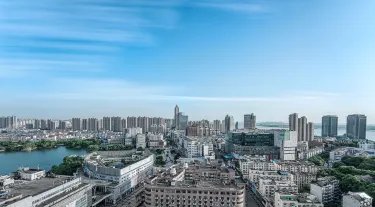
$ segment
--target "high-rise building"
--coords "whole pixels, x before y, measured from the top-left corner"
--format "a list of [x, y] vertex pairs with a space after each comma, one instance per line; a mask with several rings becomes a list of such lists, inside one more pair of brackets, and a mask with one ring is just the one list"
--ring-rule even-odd
[[313, 141], [314, 139], [314, 123], [310, 122], [307, 124], [306, 135], [306, 141]]
[[173, 124], [173, 120], [171, 119], [165, 119], [165, 127], [170, 129], [171, 128]]
[[298, 141], [307, 141], [307, 118], [304, 116], [300, 117], [302, 118], [298, 118]]
[[149, 121], [149, 117], [138, 117], [137, 120], [137, 126], [143, 129], [141, 130], [145, 133], [149, 132], [149, 126], [150, 128]]
[[179, 118], [178, 120], [179, 112], [179, 108], [177, 104], [174, 109], [174, 121], [175, 121], [174, 125], [176, 129], [178, 129], [179, 123]]
[[280, 159], [284, 161], [295, 160], [296, 160], [296, 151], [298, 140], [298, 132], [296, 131], [275, 131], [274, 134], [274, 144], [275, 146], [280, 148]]
[[86, 130], [91, 131], [98, 131], [99, 123], [98, 124], [98, 119], [94, 118], [89, 118], [88, 121], [88, 129]]
[[82, 119], [82, 130], [88, 130], [88, 119]]
[[81, 129], [81, 119], [79, 118], [72, 118], [72, 127], [73, 131], [80, 131]]
[[188, 126], [188, 115], [185, 115], [183, 112], [179, 112], [178, 115], [178, 124], [179, 124], [177, 128], [179, 130], [186, 130]]
[[122, 132], [124, 128], [127, 128], [127, 119], [123, 118], [121, 119], [122, 125]]
[[103, 119], [103, 130], [108, 131], [112, 131], [111, 128], [111, 118], [109, 117], [103, 117], [102, 121]]
[[41, 127], [41, 120], [35, 119], [34, 122], [34, 129], [40, 129]]
[[229, 115], [226, 115], [225, 120], [225, 133], [229, 131], [230, 131], [234, 130], [235, 124], [234, 125], [234, 120], [233, 116]]
[[62, 130], [66, 130], [66, 121], [59, 120], [59, 124], [58, 129]]
[[294, 114], [290, 114], [289, 117], [289, 130], [292, 131], [298, 131], [298, 123], [299, 119], [298, 118], [298, 114], [296, 113], [292, 113]]
[[239, 127], [239, 123], [237, 121], [235, 124], [235, 128], [237, 131]]
[[223, 120], [222, 120], [221, 124], [221, 128], [220, 129], [221, 133], [225, 133], [226, 132], [225, 128], [226, 130], [225, 125], [226, 127], [225, 123], [225, 119]]
[[245, 114], [244, 117], [244, 128], [247, 129], [255, 129], [256, 123], [256, 117], [253, 113], [251, 114]]
[[347, 137], [353, 139], [366, 139], [366, 130], [367, 126], [366, 124], [367, 118], [365, 115], [357, 114], [352, 114], [354, 115], [349, 115], [347, 118], [347, 124], [346, 129]]
[[55, 130], [56, 129], [56, 125], [55, 121], [53, 121], [49, 119], [47, 121], [47, 129], [50, 130]]
[[137, 128], [137, 117], [127, 117], [127, 128]]
[[44, 130], [48, 129], [47, 122], [47, 120], [43, 119], [41, 121], [41, 129]]
[[122, 132], [122, 128], [123, 129], [121, 117], [111, 117], [111, 131], [118, 132]]
[[221, 125], [221, 121], [219, 120], [214, 120], [213, 123], [213, 129], [219, 131], [220, 131]]
[[324, 137], [336, 137], [338, 134], [338, 117], [336, 116], [331, 115], [327, 115], [322, 117], [322, 132], [321, 136]]

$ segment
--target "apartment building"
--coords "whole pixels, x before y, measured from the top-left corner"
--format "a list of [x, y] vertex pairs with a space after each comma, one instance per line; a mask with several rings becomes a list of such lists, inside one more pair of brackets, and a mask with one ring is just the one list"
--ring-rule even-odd
[[324, 204], [330, 203], [332, 202], [339, 201], [340, 199], [341, 194], [339, 186], [339, 181], [333, 176], [327, 176], [329, 177], [318, 178], [316, 182], [310, 184], [310, 193], [314, 195], [318, 198], [318, 200]]
[[257, 189], [263, 198], [264, 202], [265, 201], [264, 205], [266, 206], [274, 204], [275, 192], [280, 191], [287, 192], [285, 193], [292, 194], [297, 194], [298, 192], [298, 188], [296, 184], [292, 181], [284, 181], [266, 180], [260, 179], [259, 182], [259, 188]]
[[348, 193], [343, 195], [342, 206], [345, 207], [372, 207], [373, 199], [372, 197], [363, 192], [348, 192]]

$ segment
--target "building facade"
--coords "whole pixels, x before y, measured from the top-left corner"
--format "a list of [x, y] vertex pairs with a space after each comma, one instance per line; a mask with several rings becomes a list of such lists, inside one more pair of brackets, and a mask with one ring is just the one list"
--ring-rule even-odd
[[292, 113], [294, 114], [290, 114], [289, 117], [289, 130], [292, 131], [298, 131], [298, 114], [296, 113]]
[[256, 117], [253, 113], [251, 114], [245, 114], [244, 117], [244, 129], [255, 129], [256, 127]]
[[357, 114], [352, 114], [354, 115], [349, 115], [347, 118], [347, 124], [346, 129], [347, 137], [353, 139], [366, 139], [366, 132], [367, 126], [366, 121], [367, 123], [367, 118], [365, 115]]
[[327, 115], [322, 117], [322, 132], [321, 136], [324, 137], [336, 137], [338, 134], [338, 117], [333, 115]]

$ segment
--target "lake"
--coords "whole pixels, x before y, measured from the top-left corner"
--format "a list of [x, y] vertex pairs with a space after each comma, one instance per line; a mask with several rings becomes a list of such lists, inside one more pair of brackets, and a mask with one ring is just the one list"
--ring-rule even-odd
[[8, 174], [11, 172], [16, 171], [20, 167], [24, 167], [37, 168], [39, 165], [39, 168], [47, 171], [50, 170], [53, 165], [57, 165], [62, 163], [64, 157], [71, 155], [82, 155], [86, 154], [86, 149], [69, 149], [62, 146], [55, 149], [41, 150], [29, 152], [4, 152], [0, 153], [0, 175], [4, 174]]

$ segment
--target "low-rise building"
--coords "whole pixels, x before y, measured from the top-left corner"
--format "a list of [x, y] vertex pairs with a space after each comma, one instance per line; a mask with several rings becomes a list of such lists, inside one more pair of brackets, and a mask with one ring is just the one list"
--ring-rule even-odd
[[21, 179], [33, 181], [32, 180], [40, 179], [44, 177], [45, 177], [45, 171], [43, 170], [27, 168], [23, 168], [18, 172], [19, 174]]
[[342, 206], [345, 207], [372, 207], [373, 198], [365, 193], [363, 192], [348, 192], [348, 193], [343, 195]]
[[14, 184], [14, 179], [11, 177], [7, 175], [2, 175], [4, 176], [0, 176], [0, 188], [9, 186]]
[[297, 194], [298, 192], [298, 188], [296, 184], [292, 181], [284, 181], [266, 180], [260, 179], [259, 182], [259, 188], [258, 190], [260, 193], [264, 198], [272, 203], [273, 203], [274, 198], [275, 196], [275, 192], [278, 191], [286, 192], [290, 194]]
[[305, 173], [303, 172], [299, 173], [294, 173], [294, 180], [297, 185], [300, 193], [300, 190], [307, 186], [310, 186], [311, 182], [316, 181], [317, 177], [317, 175], [313, 173]]
[[200, 163], [199, 164], [180, 166], [164, 172], [160, 172], [157, 176], [147, 181], [145, 187], [145, 207], [158, 206], [223, 206], [244, 207], [245, 199], [245, 182], [240, 184], [234, 180], [234, 171], [232, 171], [227, 167], [223, 166], [207, 165]]
[[339, 182], [334, 176], [330, 176], [328, 177], [318, 178], [316, 182], [310, 184], [310, 193], [314, 195], [318, 198], [318, 200], [324, 204], [330, 203], [332, 202], [339, 201], [340, 199], [341, 194], [339, 186]]
[[281, 171], [267, 171], [255, 170], [251, 170], [249, 174], [249, 181], [256, 186], [259, 187], [259, 181], [261, 180], [265, 180], [284, 181], [290, 181], [294, 182], [294, 175], [290, 173]]
[[41, 206], [48, 207], [69, 206], [90, 207], [92, 204], [92, 184], [83, 182], [81, 178], [76, 178], [64, 176], [62, 176], [55, 178], [42, 178], [38, 180], [34, 180], [26, 183], [13, 186], [10, 191], [6, 191], [7, 195], [6, 197], [0, 197], [0, 206], [9, 207], [32, 207]]
[[274, 205], [276, 207], [321, 207], [325, 206], [316, 198], [316, 196], [306, 193], [298, 194], [293, 194], [281, 192], [275, 192]]

